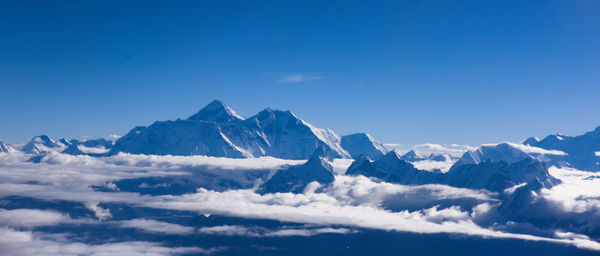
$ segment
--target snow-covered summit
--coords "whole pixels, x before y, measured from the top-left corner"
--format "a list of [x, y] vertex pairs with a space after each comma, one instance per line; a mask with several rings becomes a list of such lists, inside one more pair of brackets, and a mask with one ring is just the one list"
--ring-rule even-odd
[[14, 148], [0, 140], [0, 153], [12, 153], [16, 151]]
[[551, 157], [553, 164], [558, 166], [567, 165], [581, 170], [592, 171], [600, 171], [600, 126], [593, 130], [582, 135], [576, 136], [570, 136], [559, 134], [553, 135], [549, 135], [543, 139], [538, 141], [530, 140], [525, 140], [523, 144], [549, 150], [556, 150], [564, 152], [566, 154]]
[[510, 143], [505, 142], [505, 143], [494, 144], [488, 145], [483, 145], [477, 149], [472, 151], [468, 151], [464, 153], [462, 157], [458, 160], [456, 164], [478, 164], [487, 161], [496, 162], [503, 161], [510, 164], [516, 162], [533, 157], [519, 148], [518, 145]]
[[[115, 154], [122, 152], [142, 154], [175, 155], [201, 155], [227, 157], [251, 157], [270, 156], [286, 159], [308, 159], [317, 147], [323, 146], [329, 155], [334, 158], [350, 158], [351, 154], [342, 144], [342, 138], [329, 129], [317, 128], [288, 111], [284, 111], [267, 108], [249, 118], [245, 119], [239, 116], [231, 109], [218, 101], [213, 101], [199, 112], [186, 120], [164, 121], [158, 121], [147, 127], [136, 127], [123, 137], [119, 138], [109, 154]], [[369, 136], [365, 135], [368, 143], [347, 143], [353, 154], [366, 154], [377, 155], [375, 151], [381, 151], [383, 147]]]
[[411, 150], [407, 152], [400, 157], [402, 160], [409, 161], [416, 161], [423, 160], [423, 158], [419, 157], [415, 150], [413, 149], [411, 149]]
[[383, 155], [383, 154], [387, 153], [387, 149], [380, 143], [374, 140], [369, 134], [363, 133], [356, 133], [354, 134], [346, 135], [341, 137], [341, 146], [349, 153], [352, 158], [356, 158], [362, 155], [367, 156], [372, 159], [376, 159]]
[[189, 117], [188, 120], [192, 120], [199, 121], [199, 120], [206, 121], [212, 121], [218, 123], [227, 123], [237, 121], [241, 121], [245, 119], [240, 116], [233, 110], [224, 104], [220, 101], [214, 100], [195, 114]]
[[58, 142], [46, 135], [40, 135], [32, 138], [31, 141], [24, 145], [20, 150], [26, 153], [35, 154], [39, 154], [44, 152], [57, 151], [61, 151], [65, 149], [68, 145], [63, 144], [59, 140]]
[[264, 193], [286, 192], [299, 193], [303, 192], [307, 187], [307, 185], [313, 182], [317, 182], [320, 184], [328, 184], [334, 181], [333, 167], [329, 161], [327, 153], [324, 147], [318, 147], [306, 163], [289, 167], [278, 171], [266, 182], [259, 187], [259, 192]]
[[448, 172], [430, 171], [418, 169], [412, 164], [404, 160], [394, 150], [372, 162], [367, 156], [359, 158], [346, 171], [346, 175], [361, 175], [376, 178], [388, 182], [411, 185], [436, 184], [444, 184], [452, 186], [476, 189], [486, 189], [499, 192], [522, 183], [537, 182], [548, 188], [561, 182], [549, 174], [545, 163], [510, 145], [501, 143], [495, 146], [485, 146], [464, 156], [462, 162], [454, 164]]
[[[368, 157], [361, 157], [351, 164], [346, 173], [346, 175], [362, 175], [366, 177], [373, 177], [384, 181], [403, 184], [415, 184], [428, 183], [429, 177], [425, 177], [429, 172], [416, 169], [412, 164], [404, 160], [398, 155], [396, 151], [391, 151], [372, 162]], [[420, 175], [419, 173], [423, 173], [425, 175]]]

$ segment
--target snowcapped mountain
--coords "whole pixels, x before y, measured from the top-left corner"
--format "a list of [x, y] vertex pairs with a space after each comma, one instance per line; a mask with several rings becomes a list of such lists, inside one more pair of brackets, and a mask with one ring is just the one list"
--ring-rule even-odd
[[59, 152], [64, 150], [68, 145], [64, 144], [60, 141], [56, 141], [46, 135], [41, 135], [39, 136], [33, 137], [31, 141], [24, 145], [20, 150], [26, 153], [35, 154], [39, 154], [44, 152], [55, 151]]
[[270, 156], [287, 159], [306, 159], [313, 153], [318, 146], [324, 146], [330, 156], [338, 158], [338, 157], [345, 158], [351, 156], [340, 146], [341, 138], [332, 131], [327, 129], [319, 129], [299, 118], [289, 111], [283, 111], [267, 108], [256, 115], [244, 121], [245, 127], [261, 135], [267, 143], [267, 146], [265, 154]]
[[518, 147], [518, 145], [510, 143], [499, 143], [501, 144], [484, 145], [475, 150], [465, 152], [461, 158], [457, 161], [456, 165], [467, 164], [478, 164], [487, 161], [496, 162], [503, 161], [507, 163], [514, 163], [526, 159], [533, 158], [531, 155], [525, 152]]
[[427, 161], [441, 162], [445, 162], [455, 160], [458, 158], [446, 153], [431, 153], [428, 155], [423, 155], [423, 153], [418, 154], [414, 149], [413, 149], [400, 156], [400, 159], [410, 162]]
[[308, 184], [312, 182], [317, 182], [320, 184], [328, 184], [334, 181], [333, 168], [329, 161], [331, 160], [330, 156], [327, 153], [325, 148], [322, 146], [317, 148], [307, 162], [301, 165], [291, 166], [288, 168], [277, 171], [272, 177], [259, 188], [259, 192], [266, 193], [284, 192], [301, 193], [303, 192]]
[[245, 119], [236, 114], [233, 110], [218, 101], [214, 101], [186, 120], [164, 121], [158, 121], [147, 127], [136, 127], [117, 141], [108, 154], [112, 155], [121, 152], [140, 154], [173, 155], [201, 155], [238, 158], [269, 156], [286, 159], [308, 159], [316, 148], [323, 146], [330, 156], [336, 158], [348, 158], [362, 154], [376, 156], [386, 150], [368, 135], [364, 134], [357, 134], [341, 137], [330, 130], [317, 128], [299, 118], [290, 111], [283, 111], [266, 108], [250, 118]]
[[494, 146], [486, 145], [474, 151], [468, 152], [445, 173], [420, 170], [416, 168], [410, 163], [404, 160], [394, 151], [390, 152], [373, 162], [365, 156], [357, 160], [347, 169], [346, 175], [362, 175], [368, 177], [374, 177], [388, 182], [404, 184], [444, 184], [452, 186], [476, 189], [487, 189], [493, 191], [502, 191], [506, 189], [523, 183], [538, 182], [548, 188], [561, 182], [549, 174], [545, 163], [518, 149], [505, 142]]
[[214, 100], [205, 107], [195, 114], [189, 117], [188, 120], [195, 121], [210, 121], [218, 123], [227, 123], [241, 121], [245, 119], [240, 116], [233, 110], [218, 100]]
[[387, 152], [387, 149], [383, 145], [376, 141], [369, 135], [365, 133], [357, 133], [353, 134], [347, 135], [341, 137], [341, 146], [349, 153], [352, 158], [356, 158], [362, 155], [368, 156], [369, 158], [374, 159], [378, 158]]
[[240, 135], [244, 133], [250, 136], [247, 141], [259, 143], [260, 136], [244, 129], [240, 127], [233, 127], [228, 125], [224, 127], [214, 122], [208, 121], [178, 120], [174, 121], [164, 121], [156, 122], [147, 127], [136, 127], [127, 134], [119, 139], [108, 154], [115, 154], [119, 152], [124, 152], [138, 154], [167, 155], [206, 155], [210, 156], [240, 158], [252, 156], [251, 152], [237, 146], [231, 141], [235, 138], [226, 137], [226, 133], [230, 133], [232, 128], [238, 128], [237, 130]]
[[400, 156], [400, 159], [411, 162], [415, 161], [424, 160], [424, 158], [419, 157], [415, 150], [411, 150]]
[[536, 159], [529, 157], [516, 162], [508, 163], [502, 160], [494, 162], [488, 159], [483, 162], [475, 164], [455, 164], [444, 176], [444, 184], [457, 187], [462, 187], [480, 189], [484, 188], [493, 191], [501, 192], [508, 188], [522, 184], [527, 184], [533, 182], [539, 182], [543, 187], [549, 188], [561, 182], [549, 174], [548, 169], [545, 163]]
[[362, 175], [366, 177], [373, 177], [388, 182], [404, 184], [424, 184], [434, 182], [434, 173], [417, 169], [410, 163], [404, 160], [394, 151], [391, 151], [372, 162], [369, 158], [364, 156], [353, 162], [346, 172], [346, 175]]
[[17, 151], [14, 148], [0, 140], [0, 153], [11, 153]]
[[104, 154], [109, 151], [109, 149], [113, 147], [115, 141], [103, 138], [84, 140], [68, 140], [64, 138], [57, 140], [55, 140], [46, 135], [41, 135], [33, 138], [26, 144], [17, 149], [25, 153], [38, 155], [50, 152], [59, 152], [74, 155], [87, 155], [98, 156]]
[[559, 134], [555, 135], [550, 135], [541, 140], [534, 138], [527, 138], [522, 144], [550, 150], [559, 150], [566, 153], [567, 155], [550, 157], [557, 165], [562, 165], [566, 164], [578, 169], [590, 171], [600, 171], [600, 126], [594, 130], [579, 136], [568, 136]]

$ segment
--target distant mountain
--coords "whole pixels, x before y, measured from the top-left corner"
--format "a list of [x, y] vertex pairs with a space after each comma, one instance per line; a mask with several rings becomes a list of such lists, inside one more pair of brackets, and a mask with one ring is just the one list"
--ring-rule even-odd
[[468, 152], [446, 173], [425, 171], [417, 169], [410, 163], [403, 160], [394, 150], [372, 162], [369, 158], [365, 157], [356, 160], [346, 171], [346, 175], [360, 175], [377, 178], [384, 181], [402, 184], [444, 184], [457, 187], [476, 189], [487, 189], [493, 191], [502, 191], [508, 188], [524, 183], [537, 182], [548, 188], [561, 182], [549, 174], [545, 163], [518, 149], [506, 144], [499, 144], [495, 146], [483, 146], [476, 150]]
[[46, 135], [39, 135], [41, 136], [36, 136], [31, 139], [31, 141], [24, 145], [20, 150], [26, 153], [35, 154], [39, 154], [44, 152], [55, 151], [61, 151], [65, 149], [68, 145], [64, 144], [60, 141], [56, 141]]
[[383, 145], [376, 141], [369, 135], [365, 133], [357, 133], [353, 134], [347, 135], [341, 137], [341, 146], [349, 153], [352, 158], [356, 158], [362, 155], [368, 156], [369, 158], [374, 159], [378, 158], [387, 152], [387, 149]]
[[418, 156], [418, 155], [415, 150], [411, 150], [400, 156], [400, 159], [411, 162], [417, 161], [424, 160], [424, 158]]
[[461, 158], [457, 161], [456, 165], [467, 164], [478, 164], [487, 161], [496, 162], [503, 161], [509, 164], [521, 161], [525, 159], [533, 158], [533, 156], [525, 152], [519, 148], [515, 145], [510, 143], [499, 143], [501, 144], [484, 145], [475, 150], [465, 152]]
[[288, 192], [297, 193], [302, 193], [308, 184], [312, 182], [317, 182], [321, 184], [328, 184], [334, 181], [333, 168], [329, 162], [331, 160], [328, 155], [324, 147], [318, 147], [307, 162], [301, 165], [291, 166], [288, 168], [277, 171], [268, 181], [261, 185], [258, 191], [262, 193]]
[[440, 162], [444, 162], [452, 160], [456, 160], [457, 158], [452, 156], [452, 155], [445, 153], [430, 153], [429, 155], [425, 155], [419, 154], [413, 149], [400, 156], [400, 159], [410, 162], [424, 161], [425, 160]]
[[17, 151], [14, 148], [0, 140], [0, 153], [11, 153]]
[[62, 153], [74, 155], [84, 155], [99, 156], [104, 154], [108, 152], [114, 145], [115, 141], [102, 138], [97, 139], [93, 139], [81, 141], [77, 140], [67, 140], [63, 139], [59, 140], [64, 142], [62, 143], [69, 145], [66, 149], [62, 151]]
[[594, 130], [579, 136], [568, 136], [559, 134], [555, 135], [550, 135], [541, 140], [534, 138], [529, 138], [524, 141], [523, 144], [550, 150], [559, 150], [568, 154], [565, 156], [556, 156], [551, 158], [557, 165], [566, 164], [578, 169], [589, 171], [600, 171], [600, 126]]
[[427, 160], [435, 161], [440, 162], [444, 162], [452, 160], [456, 160], [457, 158], [449, 154], [439, 153], [431, 153], [428, 157], [427, 155]]
[[363, 176], [376, 178], [384, 181], [402, 184], [423, 184], [434, 183], [438, 180], [438, 175], [431, 172], [420, 170], [407, 161], [402, 159], [395, 151], [391, 151], [386, 154], [375, 161], [371, 161], [368, 157], [362, 157], [353, 162], [346, 172], [346, 175], [363, 175]]
[[289, 111], [283, 111], [267, 108], [247, 119], [242, 118], [231, 109], [218, 101], [213, 101], [204, 108], [186, 120], [164, 121], [158, 121], [147, 127], [140, 126], [133, 129], [117, 141], [108, 154], [110, 155], [122, 152], [139, 154], [176, 155], [201, 155], [238, 158], [268, 156], [287, 159], [308, 159], [315, 150], [322, 145], [330, 156], [337, 158], [348, 158], [352, 156], [342, 145], [346, 145], [354, 155], [364, 154], [375, 155], [383, 150], [382, 146], [367, 135], [351, 135], [342, 142], [342, 138], [330, 130], [317, 128], [299, 118]]
[[511, 187], [522, 184], [528, 184], [532, 182], [539, 183], [545, 188], [549, 188], [561, 182], [549, 174], [546, 164], [539, 160], [529, 157], [517, 162], [509, 163], [502, 160], [493, 162], [489, 160], [475, 164], [456, 164], [445, 174], [443, 183], [451, 186], [478, 189], [486, 189], [500, 192]]
[[55, 140], [46, 135], [34, 136], [28, 143], [17, 149], [25, 153], [39, 155], [50, 152], [58, 152], [75, 155], [86, 155], [99, 156], [104, 154], [110, 150], [114, 145], [114, 141], [102, 138], [85, 140], [68, 140], [64, 138], [57, 140]]

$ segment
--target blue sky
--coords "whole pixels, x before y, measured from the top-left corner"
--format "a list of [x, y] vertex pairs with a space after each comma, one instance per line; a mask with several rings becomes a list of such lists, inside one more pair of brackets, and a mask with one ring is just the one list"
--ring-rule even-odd
[[550, 133], [579, 134], [600, 126], [600, 1], [404, 1], [393, 2], [353, 1], [186, 1], [168, 2], [138, 1], [4, 1], [0, 7], [0, 138], [17, 143], [38, 134], [62, 137], [121, 135], [137, 125], [147, 125], [156, 120], [186, 118], [214, 99], [220, 99], [246, 118], [267, 106], [289, 110], [318, 127], [330, 128], [340, 134], [366, 131], [384, 143], [416, 144], [428, 142], [443, 143], [477, 144], [504, 141], [518, 141], [529, 136], [543, 136]]

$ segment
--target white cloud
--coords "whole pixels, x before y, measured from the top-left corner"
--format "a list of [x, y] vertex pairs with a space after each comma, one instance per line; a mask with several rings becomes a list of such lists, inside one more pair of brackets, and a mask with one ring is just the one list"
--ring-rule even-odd
[[[163, 201], [157, 200], [150, 202], [147, 206], [162, 208], [214, 213], [240, 217], [273, 219], [282, 221], [314, 224], [319, 225], [336, 225], [353, 226], [392, 231], [401, 231], [419, 233], [453, 233], [498, 238], [512, 238], [536, 241], [544, 241], [568, 244], [590, 249], [600, 250], [600, 244], [594, 241], [550, 238], [524, 234], [509, 233], [483, 228], [466, 218], [468, 214], [462, 213], [456, 208], [449, 210], [426, 209], [422, 211], [408, 211], [392, 212], [372, 206], [340, 204], [336, 199], [324, 194], [314, 194], [310, 195], [283, 193], [260, 195], [248, 190], [234, 190], [223, 192], [218, 192], [201, 189], [195, 194], [188, 194], [180, 196], [162, 196]], [[444, 221], [439, 223], [429, 220]]]
[[208, 249], [196, 247], [165, 247], [158, 243], [137, 241], [130, 242], [110, 243], [94, 245], [79, 243], [73, 243], [61, 241], [56, 241], [39, 238], [35, 233], [27, 231], [18, 231], [10, 228], [0, 227], [0, 254], [5, 255], [46, 255], [51, 256], [55, 255], [59, 256], [94, 255], [92, 256], [111, 255], [168, 255], [189, 254], [193, 253], [200, 254], [211, 254], [225, 249], [223, 248], [210, 248]]
[[274, 230], [272, 230], [260, 227], [248, 227], [237, 225], [220, 225], [222, 226], [203, 227], [198, 229], [198, 233], [212, 235], [235, 236], [264, 237], [275, 237], [298, 236], [311, 236], [328, 233], [331, 234], [343, 234], [355, 232], [353, 230], [345, 228], [332, 228], [328, 227], [316, 228], [285, 228]]
[[345, 228], [319, 228], [315, 229], [284, 229], [268, 232], [264, 236], [273, 237], [296, 236], [312, 236], [320, 234], [344, 234], [353, 233], [353, 231], [349, 229]]
[[322, 79], [322, 77], [318, 76], [305, 75], [299, 74], [292, 74], [290, 75], [284, 76], [278, 81], [281, 83], [297, 83], [306, 81], [311, 80], [315, 80]]
[[113, 217], [109, 209], [105, 209], [101, 207], [98, 204], [100, 203], [96, 202], [87, 202], [84, 204], [86, 208], [93, 212], [97, 219], [98, 218], [100, 220], [106, 220]]
[[[258, 230], [246, 227], [221, 227], [221, 231], [199, 228], [197, 232], [243, 233], [256, 232], [260, 235], [277, 234], [313, 234], [327, 230], [327, 226], [342, 226], [348, 229], [355, 227], [421, 233], [453, 233], [496, 238], [512, 238], [568, 244], [596, 250], [600, 250], [599, 244], [570, 230], [560, 231], [574, 233], [568, 236], [546, 237], [500, 231], [478, 225], [476, 220], [482, 218], [498, 205], [497, 194], [481, 190], [463, 189], [440, 185], [406, 186], [374, 181], [361, 176], [353, 177], [338, 175], [334, 183], [324, 189], [323, 193], [311, 193], [301, 194], [281, 193], [260, 195], [251, 190], [234, 190], [219, 192], [200, 189], [196, 193], [177, 196], [171, 195], [157, 196], [141, 195], [137, 193], [94, 191], [89, 185], [100, 185], [119, 179], [154, 176], [183, 175], [193, 171], [189, 166], [199, 166], [221, 170], [228, 168], [234, 173], [243, 173], [244, 168], [277, 168], [289, 163], [303, 163], [269, 158], [239, 160], [235, 159], [196, 157], [166, 157], [121, 154], [113, 157], [97, 158], [51, 154], [47, 163], [37, 164], [22, 162], [25, 158], [0, 156], [0, 196], [20, 196], [51, 200], [64, 200], [84, 203], [101, 219], [110, 218], [110, 210], [99, 207], [98, 203], [116, 202], [139, 206], [178, 210], [188, 210], [200, 213], [275, 220], [316, 225], [324, 228], [290, 228], [278, 230]], [[542, 190], [540, 196], [560, 205], [564, 212], [591, 212], [599, 206], [598, 179], [591, 178], [593, 173], [552, 169], [551, 173], [565, 182], [549, 190]], [[155, 221], [132, 220], [121, 222], [109, 222], [153, 232], [162, 232], [176, 224]], [[392, 210], [385, 205], [395, 198], [398, 204], [409, 200], [420, 204], [410, 211], [403, 208]], [[66, 216], [58, 214], [39, 218], [39, 223], [61, 223]], [[16, 240], [40, 241], [27, 233], [14, 233], [10, 235]], [[77, 245], [85, 249], [83, 254], [92, 254], [95, 247], [87, 245]], [[182, 234], [189, 231], [186, 226], [176, 226]], [[460, 202], [465, 200], [469, 201], [467, 209]], [[342, 229], [333, 229], [332, 232], [347, 232]], [[165, 248], [156, 244], [147, 246]], [[54, 244], [59, 247], [72, 245]], [[442, 206], [439, 202], [451, 202]]]
[[71, 219], [68, 215], [64, 214], [54, 211], [48, 211], [33, 209], [18, 209], [10, 210], [0, 209], [0, 224], [4, 225], [8, 225], [14, 227], [27, 227], [50, 226], [57, 225], [61, 223], [69, 222]]
[[432, 171], [437, 169], [444, 173], [448, 171], [456, 161], [452, 159], [448, 159], [445, 161], [423, 160], [419, 161], [412, 162], [412, 163], [415, 167], [416, 168], [422, 170]]
[[129, 228], [133, 228], [146, 231], [152, 233], [176, 234], [181, 235], [190, 234], [194, 232], [194, 228], [165, 222], [162, 222], [150, 219], [131, 219], [133, 220], [120, 221], [119, 224], [120, 227]]
[[[524, 152], [532, 154], [553, 155], [566, 155], [568, 154], [564, 152], [559, 150], [549, 150], [528, 145], [519, 144], [507, 142], [503, 142], [510, 145], [523, 151]], [[498, 144], [485, 144], [481, 146], [491, 146], [496, 145]]]

